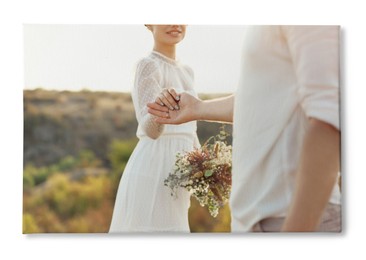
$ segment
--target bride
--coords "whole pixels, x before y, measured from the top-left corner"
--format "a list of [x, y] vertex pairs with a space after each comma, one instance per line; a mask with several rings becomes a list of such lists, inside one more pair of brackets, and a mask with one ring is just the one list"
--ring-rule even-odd
[[186, 29], [186, 25], [145, 25], [152, 33], [154, 40], [153, 50], [149, 56], [142, 59], [137, 66], [132, 96], [138, 123], [137, 136], [139, 140], [124, 170], [117, 194], [109, 233], [128, 232], [151, 232], [158, 231], [189, 232], [188, 211], [190, 204], [190, 194], [182, 189], [179, 193], [177, 199], [172, 198], [168, 187], [164, 187], [164, 180], [173, 169], [176, 153], [180, 151], [188, 151], [199, 145], [196, 130], [196, 122], [190, 122], [178, 126], [158, 124], [147, 110], [147, 103], [154, 102], [161, 104], [166, 104], [169, 110], [166, 115], [169, 119], [169, 111], [178, 110], [179, 95], [169, 87], [174, 87], [179, 93], [186, 92], [196, 95], [193, 89], [193, 70], [176, 60], [176, 45], [184, 39]]

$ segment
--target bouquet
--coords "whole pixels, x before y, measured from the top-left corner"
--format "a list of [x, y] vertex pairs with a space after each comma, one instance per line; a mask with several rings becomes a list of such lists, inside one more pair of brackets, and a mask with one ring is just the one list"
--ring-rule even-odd
[[176, 197], [177, 188], [183, 188], [190, 192], [198, 201], [202, 207], [207, 206], [210, 214], [214, 217], [218, 216], [219, 209], [227, 203], [229, 199], [231, 188], [232, 146], [227, 144], [226, 139], [229, 135], [222, 126], [219, 134], [215, 136], [210, 137], [200, 148], [196, 148], [192, 151], [180, 153], [177, 152], [174, 170], [168, 176], [164, 181], [164, 185], [171, 189], [171, 195]]

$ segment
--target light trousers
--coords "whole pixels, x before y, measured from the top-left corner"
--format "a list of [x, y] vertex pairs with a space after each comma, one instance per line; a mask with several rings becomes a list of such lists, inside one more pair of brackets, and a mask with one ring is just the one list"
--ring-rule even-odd
[[[341, 205], [333, 204], [329, 202], [324, 212], [319, 225], [315, 232], [341, 232], [342, 228], [341, 227]], [[252, 228], [252, 232], [280, 232], [285, 219], [284, 216], [280, 218], [270, 218], [264, 219], [256, 223]]]

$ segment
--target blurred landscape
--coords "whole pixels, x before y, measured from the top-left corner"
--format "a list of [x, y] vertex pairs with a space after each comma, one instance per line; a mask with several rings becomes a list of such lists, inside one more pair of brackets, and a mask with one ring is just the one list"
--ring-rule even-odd
[[[138, 140], [136, 136], [137, 123], [130, 93], [96, 92], [85, 90], [77, 92], [65, 91], [52, 91], [40, 89], [24, 90], [24, 161], [23, 184], [23, 233], [104, 233], [108, 231], [112, 215], [117, 188], [125, 166]], [[203, 208], [192, 198], [189, 213], [191, 232], [230, 232], [230, 212], [228, 205], [224, 207], [216, 218], [210, 217], [207, 208]], [[198, 134], [201, 144], [211, 136], [218, 134], [221, 124], [202, 122], [198, 122]], [[217, 97], [224, 94], [200, 94], [201, 99]], [[227, 125], [226, 130], [231, 133], [231, 125]]]

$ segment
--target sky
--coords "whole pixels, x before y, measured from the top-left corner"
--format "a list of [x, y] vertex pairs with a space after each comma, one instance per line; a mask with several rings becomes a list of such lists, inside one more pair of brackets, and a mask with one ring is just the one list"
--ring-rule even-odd
[[[24, 35], [24, 89], [30, 89], [39, 88], [59, 90], [70, 90], [75, 91], [83, 89], [108, 91], [129, 92], [133, 82], [135, 65], [138, 60], [149, 54], [153, 47], [153, 40], [151, 32], [147, 30], [143, 24], [139, 25], [69, 25], [25, 24], [23, 29]], [[194, 71], [196, 91], [200, 93], [226, 93], [235, 91], [239, 78], [241, 49], [244, 33], [244, 26], [234, 25], [188, 25], [185, 39], [177, 47], [177, 58], [181, 63], [189, 65]]]

